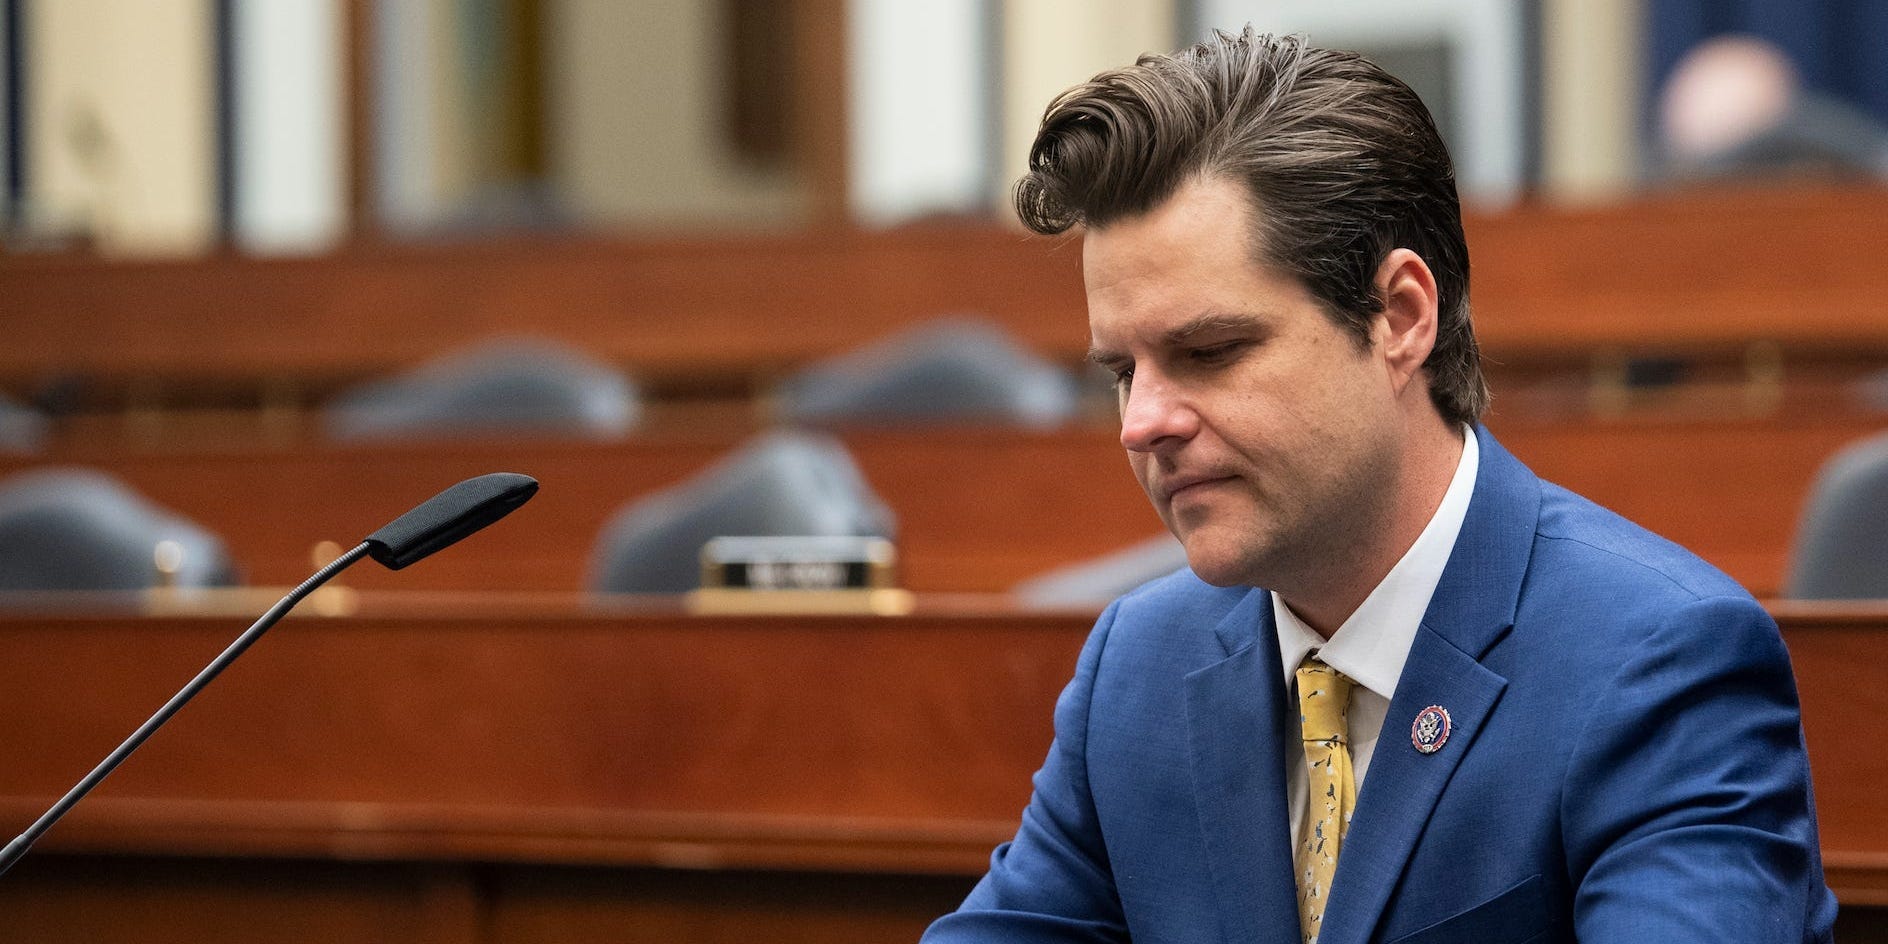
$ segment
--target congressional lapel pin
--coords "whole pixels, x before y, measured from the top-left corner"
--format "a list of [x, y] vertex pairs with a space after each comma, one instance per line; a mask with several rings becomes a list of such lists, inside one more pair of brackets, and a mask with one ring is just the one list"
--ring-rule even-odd
[[1444, 707], [1432, 705], [1419, 712], [1412, 726], [1411, 735], [1412, 743], [1416, 750], [1424, 754], [1434, 754], [1445, 745], [1450, 735], [1452, 723], [1448, 712]]

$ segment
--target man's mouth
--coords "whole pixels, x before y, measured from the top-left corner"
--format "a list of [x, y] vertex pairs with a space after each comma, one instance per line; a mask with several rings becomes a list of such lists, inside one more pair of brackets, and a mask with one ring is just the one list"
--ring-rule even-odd
[[1167, 481], [1164, 486], [1168, 500], [1173, 500], [1183, 493], [1229, 480], [1227, 475], [1194, 475], [1177, 476]]

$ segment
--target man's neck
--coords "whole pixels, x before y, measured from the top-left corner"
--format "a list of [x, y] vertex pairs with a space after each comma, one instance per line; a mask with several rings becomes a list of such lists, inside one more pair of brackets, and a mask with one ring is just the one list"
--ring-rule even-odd
[[1374, 532], [1378, 539], [1358, 543], [1353, 558], [1329, 569], [1330, 581], [1292, 593], [1281, 590], [1280, 595], [1303, 622], [1327, 641], [1370, 595], [1415, 543], [1442, 503], [1461, 460], [1464, 446], [1462, 428], [1437, 418], [1437, 423], [1422, 423], [1423, 431], [1406, 446], [1400, 475], [1391, 491], [1396, 499], [1387, 503], [1382, 527]]

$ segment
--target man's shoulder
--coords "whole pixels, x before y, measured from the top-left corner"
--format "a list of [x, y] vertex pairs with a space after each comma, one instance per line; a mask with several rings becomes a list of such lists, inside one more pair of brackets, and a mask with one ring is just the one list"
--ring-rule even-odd
[[1681, 603], [1709, 598], [1740, 598], [1755, 601], [1745, 589], [1726, 574], [1687, 549], [1563, 487], [1544, 482], [1529, 584], [1562, 581], [1578, 584], [1620, 606], [1656, 602]]
[[1624, 695], [1622, 690], [1641, 684], [1647, 672], [1660, 674], [1671, 684], [1684, 685], [1722, 670], [1718, 657], [1736, 658], [1746, 668], [1762, 666], [1775, 677], [1787, 678], [1787, 657], [1776, 624], [1759, 602], [1735, 581], [1688, 550], [1564, 488], [1542, 482], [1540, 510], [1527, 567], [1508, 633], [1482, 663], [1507, 679], [1514, 693], [1548, 693], [1542, 709], [1577, 719]]
[[[1528, 587], [1573, 588], [1608, 599], [1687, 600], [1720, 597], [1750, 597], [1739, 584], [1691, 551], [1570, 490], [1540, 478], [1507, 451], [1484, 428], [1480, 430], [1483, 469], [1473, 501], [1494, 500], [1497, 511], [1492, 519], [1495, 528], [1532, 527], [1532, 542], [1526, 553]], [[1484, 531], [1480, 537], [1493, 540], [1498, 532]], [[1522, 548], [1508, 544], [1517, 553]]]

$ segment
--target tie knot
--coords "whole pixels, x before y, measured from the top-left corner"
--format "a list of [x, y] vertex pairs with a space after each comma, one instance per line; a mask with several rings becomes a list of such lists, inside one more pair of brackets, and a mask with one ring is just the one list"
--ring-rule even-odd
[[1327, 742], [1348, 743], [1347, 713], [1353, 681], [1313, 656], [1308, 656], [1298, 669], [1296, 675], [1302, 719], [1302, 738], [1308, 742]]

